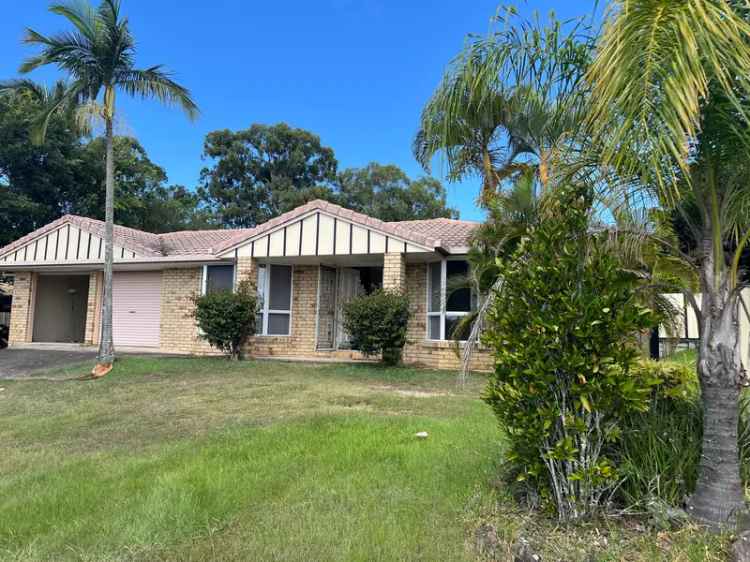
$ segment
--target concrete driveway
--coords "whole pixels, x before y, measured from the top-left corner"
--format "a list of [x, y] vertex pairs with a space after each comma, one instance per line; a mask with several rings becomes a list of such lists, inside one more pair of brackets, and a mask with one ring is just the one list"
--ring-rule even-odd
[[69, 350], [53, 349], [39, 349], [7, 348], [0, 351], [0, 379], [25, 377], [37, 372], [64, 367], [91, 360], [96, 357], [96, 349], [73, 349]]

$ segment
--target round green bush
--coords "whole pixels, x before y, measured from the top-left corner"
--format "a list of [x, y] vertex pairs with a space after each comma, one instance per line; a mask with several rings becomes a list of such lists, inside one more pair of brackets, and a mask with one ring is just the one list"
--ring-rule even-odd
[[226, 291], [221, 291], [200, 296], [195, 298], [195, 317], [201, 332], [201, 337], [208, 341], [210, 345], [221, 350], [232, 358], [237, 359], [241, 358], [242, 349], [248, 338], [255, 333], [255, 328], [257, 308], [257, 300], [256, 293], [248, 282], [241, 282], [236, 292]]
[[401, 358], [401, 353], [406, 341], [407, 324], [409, 316], [408, 299], [402, 294], [381, 290], [368, 295], [357, 297], [344, 305], [344, 327], [350, 336], [352, 347], [369, 356], [381, 353], [383, 362], [390, 365], [397, 364]]

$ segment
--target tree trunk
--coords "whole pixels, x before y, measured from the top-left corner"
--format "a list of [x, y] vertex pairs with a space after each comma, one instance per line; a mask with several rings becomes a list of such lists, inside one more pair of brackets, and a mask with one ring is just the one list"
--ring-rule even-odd
[[744, 494], [740, 474], [738, 437], [739, 398], [743, 373], [740, 358], [740, 341], [738, 315], [738, 303], [729, 287], [727, 276], [714, 270], [713, 251], [706, 247], [707, 258], [703, 264], [702, 285], [703, 295], [701, 309], [702, 329], [697, 368], [701, 386], [703, 414], [703, 435], [698, 480], [689, 507], [692, 514], [698, 521], [716, 530], [736, 526], [739, 513], [744, 507]]
[[101, 334], [98, 357], [98, 364], [103, 365], [111, 364], [114, 360], [112, 305], [113, 255], [114, 173], [113, 134], [113, 120], [111, 116], [106, 116], [106, 175], [105, 188], [106, 192], [105, 199], [105, 249], [104, 280], [101, 319]]

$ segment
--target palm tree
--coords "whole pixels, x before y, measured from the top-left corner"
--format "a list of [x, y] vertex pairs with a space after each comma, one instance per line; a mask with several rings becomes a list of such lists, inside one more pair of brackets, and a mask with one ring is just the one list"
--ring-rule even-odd
[[442, 81], [423, 111], [413, 150], [418, 161], [429, 171], [430, 163], [437, 153], [445, 154], [449, 180], [460, 180], [473, 174], [482, 177], [482, 203], [487, 204], [503, 181], [532, 169], [541, 188], [546, 189], [552, 177], [554, 165], [575, 151], [586, 98], [585, 72], [593, 47], [593, 37], [588, 26], [581, 20], [566, 24], [550, 16], [550, 22], [518, 20], [514, 9], [508, 9], [500, 19], [500, 29], [485, 38], [473, 40], [451, 64]]
[[699, 320], [701, 337], [697, 367], [701, 384], [704, 418], [703, 447], [696, 490], [690, 501], [691, 512], [698, 520], [715, 528], [735, 524], [744, 503], [738, 456], [737, 431], [740, 388], [746, 379], [740, 356], [739, 303], [743, 283], [740, 262], [750, 234], [750, 170], [748, 164], [750, 141], [750, 27], [746, 4], [729, 0], [619, 0], [611, 6], [589, 75], [593, 90], [588, 123], [604, 167], [629, 180], [622, 189], [629, 200], [640, 195], [644, 208], [662, 204], [689, 239], [676, 244], [659, 236], [653, 236], [665, 254], [691, 268], [699, 279], [700, 301], [688, 290], [691, 303]]
[[50, 11], [65, 18], [74, 27], [73, 31], [47, 36], [31, 29], [27, 30], [24, 43], [41, 47], [41, 52], [25, 61], [19, 71], [24, 74], [44, 66], [53, 65], [66, 72], [70, 82], [57, 96], [56, 102], [47, 106], [44, 114], [38, 120], [38, 133], [43, 136], [52, 113], [74, 106], [81, 106], [84, 113], [101, 118], [104, 123], [106, 148], [105, 249], [102, 325], [97, 367], [107, 370], [114, 360], [114, 350], [112, 330], [112, 291], [114, 184], [113, 138], [117, 91], [143, 98], [154, 98], [167, 105], [179, 105], [191, 119], [197, 116], [198, 109], [188, 90], [174, 81], [162, 67], [157, 65], [143, 69], [135, 69], [135, 41], [130, 32], [127, 18], [120, 17], [120, 0], [103, 0], [98, 8], [79, 2], [52, 4]]
[[467, 336], [462, 355], [461, 381], [467, 376], [484, 317], [502, 281], [497, 276], [496, 260], [511, 254], [515, 244], [537, 218], [539, 197], [561, 176], [566, 164], [581, 153], [581, 124], [587, 98], [585, 75], [594, 45], [594, 33], [582, 19], [564, 24], [551, 15], [546, 25], [536, 18], [530, 21], [519, 19], [514, 9], [507, 9], [499, 19], [499, 30], [484, 38], [472, 40], [449, 67], [441, 83], [423, 110], [413, 149], [416, 158], [428, 172], [434, 156], [443, 154], [447, 163], [449, 180], [457, 181], [473, 175], [482, 178], [481, 203], [488, 212], [487, 221], [475, 236], [475, 247], [470, 256], [473, 273], [468, 281], [480, 295], [480, 307], [475, 314], [466, 316], [454, 332], [457, 337]]

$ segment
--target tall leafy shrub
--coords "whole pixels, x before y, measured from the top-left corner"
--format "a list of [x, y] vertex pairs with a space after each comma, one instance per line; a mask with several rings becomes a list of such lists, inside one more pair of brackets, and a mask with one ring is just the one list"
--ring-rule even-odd
[[400, 361], [402, 349], [405, 344], [409, 309], [407, 297], [399, 293], [380, 290], [368, 295], [364, 295], [353, 299], [344, 306], [344, 326], [351, 339], [352, 347], [361, 351], [366, 355], [375, 355], [381, 352], [383, 362], [387, 364], [395, 364]]
[[605, 444], [619, 439], [622, 419], [628, 411], [647, 409], [652, 381], [632, 371], [638, 353], [635, 335], [655, 324], [653, 313], [639, 304], [635, 290], [637, 278], [623, 270], [603, 238], [589, 231], [590, 196], [583, 188], [563, 188], [546, 198], [540, 219], [510, 258], [499, 264], [503, 284], [490, 310], [483, 340], [495, 350], [496, 364], [483, 397], [493, 409], [510, 442], [509, 458], [518, 469], [516, 475], [544, 499], [551, 501], [561, 520], [581, 518], [597, 508], [618, 481], [618, 469], [604, 451]]
[[257, 302], [256, 294], [249, 282], [242, 281], [236, 292], [226, 291], [221, 291], [200, 296], [195, 298], [195, 317], [201, 333], [202, 338], [208, 341], [210, 345], [219, 349], [234, 359], [240, 359], [243, 346], [249, 337], [255, 333]]

